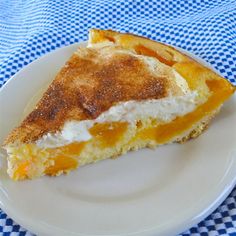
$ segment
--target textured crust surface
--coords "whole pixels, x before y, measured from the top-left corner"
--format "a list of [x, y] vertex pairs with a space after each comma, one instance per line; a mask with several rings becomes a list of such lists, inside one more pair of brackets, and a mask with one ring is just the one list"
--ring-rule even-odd
[[178, 86], [171, 81], [167, 74], [162, 76], [154, 74], [144, 62], [131, 54], [123, 53], [116, 53], [116, 48], [104, 49], [80, 48], [72, 56], [56, 77], [45, 93], [35, 109], [26, 118], [19, 127], [14, 130], [9, 136], [4, 144], [12, 143], [16, 141], [21, 143], [29, 142], [33, 142], [48, 132], [52, 133], [60, 130], [66, 120], [75, 120], [94, 119], [115, 104], [119, 102], [133, 100], [158, 99], [167, 96], [167, 88], [174, 96], [179, 94]]
[[[180, 94], [178, 87], [168, 73], [160, 76], [152, 72], [146, 63], [129, 53], [116, 53], [116, 48], [104, 50], [84, 48], [80, 48], [72, 56], [53, 81], [35, 108], [21, 124], [21, 125], [12, 131], [5, 141], [4, 145], [15, 143], [30, 143], [40, 138], [47, 133], [53, 133], [61, 129], [65, 121], [70, 120], [75, 120], [94, 119], [115, 104], [119, 102], [134, 100], [157, 99], [168, 96], [167, 89], [175, 96]], [[157, 59], [167, 65], [174, 66], [182, 62], [186, 68], [196, 62], [169, 46], [141, 37], [128, 34], [122, 34], [111, 31], [91, 30], [90, 35], [90, 43], [107, 42], [114, 42], [121, 49], [148, 56]], [[207, 71], [212, 78], [219, 78], [219, 76], [203, 66], [199, 65], [202, 70]]]

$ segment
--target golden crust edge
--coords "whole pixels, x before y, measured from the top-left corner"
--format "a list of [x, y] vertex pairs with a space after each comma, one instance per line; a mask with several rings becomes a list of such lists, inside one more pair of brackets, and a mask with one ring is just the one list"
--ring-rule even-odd
[[[135, 44], [131, 44], [130, 43], [129, 48], [133, 48], [133, 46], [141, 43], [148, 47], [150, 47], [154, 49], [161, 48], [162, 50], [166, 50], [167, 49], [176, 56], [176, 59], [178, 59], [177, 63], [190, 62], [195, 63], [202, 67], [206, 71], [211, 73], [212, 79], [222, 79], [226, 80], [236, 91], [236, 86], [231, 83], [225, 78], [217, 72], [199, 62], [190, 56], [186, 55], [185, 53], [180, 51], [175, 47], [165, 43], [164, 42], [156, 41], [140, 35], [136, 35], [131, 33], [123, 33], [109, 29], [105, 30], [93, 28], [89, 30], [89, 43], [92, 43], [94, 35], [95, 35], [95, 38], [98, 37], [105, 35], [106, 36], [112, 36], [119, 39], [121, 37], [130, 37], [129, 42], [131, 41], [135, 41], [137, 43]], [[117, 43], [120, 44], [120, 42], [118, 39]]]

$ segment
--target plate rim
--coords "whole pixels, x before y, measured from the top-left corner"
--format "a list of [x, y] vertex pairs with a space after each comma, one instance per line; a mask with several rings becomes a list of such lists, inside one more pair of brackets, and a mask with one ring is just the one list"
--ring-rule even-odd
[[[205, 208], [200, 210], [199, 214], [191, 219], [187, 219], [180, 225], [176, 225], [176, 229], [172, 229], [174, 234], [178, 234], [188, 229], [192, 226], [198, 223], [204, 219], [214, 211], [226, 198], [236, 185], [236, 173], [233, 179], [222, 189], [218, 188], [216, 192], [212, 193], [215, 200]], [[27, 68], [41, 60], [43, 60], [50, 55], [61, 50], [65, 50], [68, 48], [75, 46], [84, 45], [88, 41], [84, 41], [72, 44], [71, 44], [64, 47], [58, 48], [50, 52], [45, 54], [33, 61], [26, 65], [5, 82], [0, 89], [0, 96], [1, 98], [2, 91], [7, 89], [17, 78], [20, 73]], [[15, 214], [13, 209], [9, 208], [3, 204], [5, 203], [0, 199], [0, 206], [7, 215], [9, 217], [13, 219], [18, 224], [31, 232], [39, 234], [43, 232], [41, 228], [34, 227], [40, 225], [36, 222], [34, 222], [34, 225], [30, 225], [23, 220], [21, 220], [20, 214]], [[175, 47], [176, 49], [197, 61], [203, 64], [213, 70], [220, 75], [220, 73], [209, 63], [204, 60], [198, 56], [179, 47]], [[136, 232], [128, 234], [119, 234], [122, 235], [142, 235], [146, 233], [152, 234], [157, 232], [156, 227], [154, 227], [144, 232], [144, 231], [138, 233]], [[55, 227], [48, 227], [47, 230], [53, 229]], [[80, 233], [70, 235], [85, 235]], [[231, 99], [236, 99], [234, 94]], [[171, 233], [163, 234], [164, 235], [172, 235]], [[44, 225], [44, 230], [46, 227]]]

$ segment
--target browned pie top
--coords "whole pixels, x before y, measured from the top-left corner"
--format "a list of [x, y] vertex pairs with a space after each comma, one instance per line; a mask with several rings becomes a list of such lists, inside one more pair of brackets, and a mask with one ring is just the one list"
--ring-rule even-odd
[[170, 77], [170, 73], [165, 65], [160, 73], [154, 73], [145, 61], [134, 54], [122, 51], [120, 47], [108, 46], [102, 48], [80, 48], [72, 56], [53, 81], [39, 102], [36, 107], [20, 125], [19, 127], [12, 131], [6, 140], [5, 145], [10, 143], [19, 142], [32, 142], [38, 139], [48, 132], [53, 133], [61, 129], [66, 120], [75, 120], [94, 119], [115, 104], [119, 102], [133, 100], [158, 99], [168, 96], [169, 90], [174, 95], [181, 94], [181, 90]]

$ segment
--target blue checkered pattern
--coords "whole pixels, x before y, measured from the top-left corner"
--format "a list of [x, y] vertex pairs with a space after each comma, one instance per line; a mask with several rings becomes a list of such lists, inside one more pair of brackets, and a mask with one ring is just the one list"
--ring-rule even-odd
[[[57, 48], [87, 39], [88, 29], [93, 28], [111, 29], [123, 32], [130, 32], [181, 47], [197, 55], [212, 64], [223, 76], [236, 85], [236, 0], [191, 0], [187, 1], [175, 0], [116, 0], [58, 0], [54, 1], [46, 0], [0, 0], [0, 87], [12, 76], [23, 67], [37, 58]], [[236, 235], [236, 188], [217, 210], [203, 221], [183, 234], [185, 236], [192, 235], [196, 236], [201, 235]], [[7, 235], [32, 235], [12, 221], [5, 213], [0, 211], [0, 234]]]

